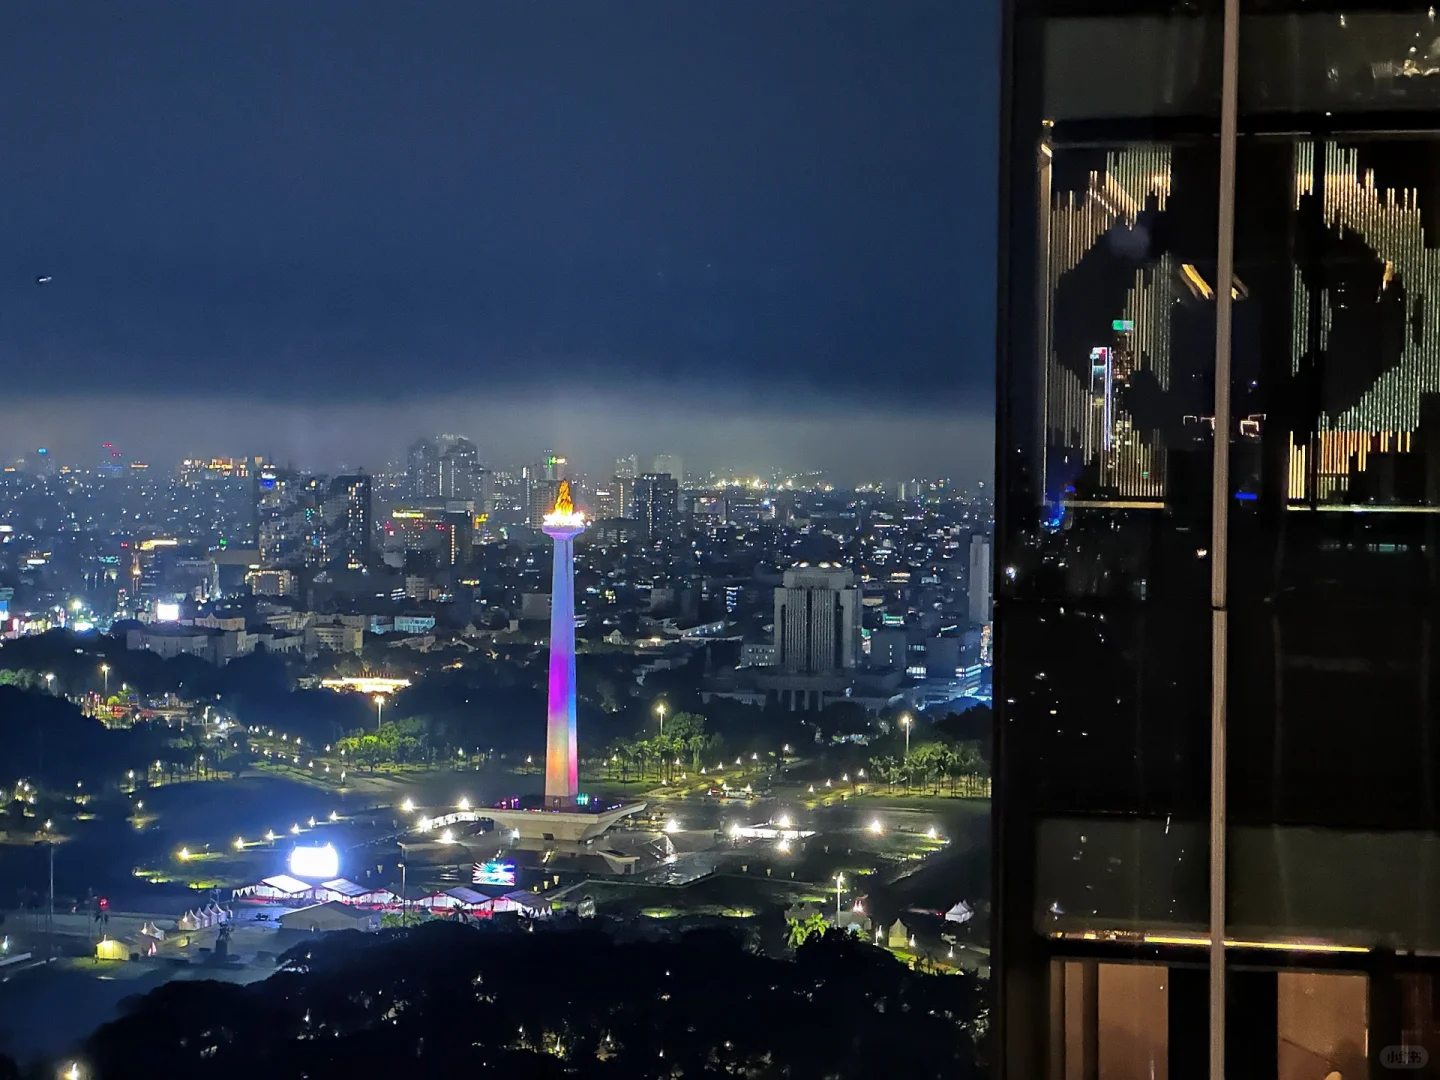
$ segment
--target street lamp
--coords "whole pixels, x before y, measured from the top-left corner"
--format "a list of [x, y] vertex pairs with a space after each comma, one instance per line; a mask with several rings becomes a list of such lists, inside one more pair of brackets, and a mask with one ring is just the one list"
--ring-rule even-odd
[[843, 873], [837, 873], [836, 877], [837, 897], [836, 904], [837, 902], [837, 922], [841, 914], [842, 893], [844, 880]]
[[105, 697], [108, 697], [108, 674], [110, 670], [110, 665], [107, 663], [101, 663], [100, 668], [102, 673], [104, 690]]
[[377, 692], [373, 697], [377, 710], [377, 734], [380, 730], [382, 725], [383, 707], [385, 700], [385, 695]]
[[407, 863], [402, 860], [399, 864], [402, 876], [402, 891], [401, 895], [402, 903], [402, 926], [408, 925], [408, 898], [407, 875]]
[[913, 719], [907, 714], [900, 718], [900, 722], [905, 734], [905, 753], [908, 758], [910, 751], [910, 734], [913, 723]]
[[53, 683], [56, 676], [52, 673], [47, 673], [44, 675], [47, 685], [47, 691], [53, 692]]
[[665, 703], [662, 701], [657, 703], [656, 707], [656, 711], [659, 717], [659, 735], [663, 738], [663, 725], [666, 708]]

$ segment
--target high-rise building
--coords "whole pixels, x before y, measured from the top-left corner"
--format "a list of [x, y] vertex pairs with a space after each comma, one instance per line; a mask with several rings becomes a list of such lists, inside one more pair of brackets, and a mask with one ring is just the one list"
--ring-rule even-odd
[[977, 534], [971, 537], [968, 568], [968, 621], [974, 626], [982, 626], [991, 621], [991, 548], [989, 538], [983, 535]]
[[620, 497], [618, 477], [615, 481], [597, 486], [594, 492], [594, 512], [597, 519], [606, 520], [620, 517]]
[[680, 455], [672, 453], [662, 453], [655, 456], [652, 471], [657, 474], [667, 474], [675, 478], [678, 483], [683, 485], [685, 477], [683, 463], [683, 459]]
[[471, 562], [475, 517], [473, 513], [464, 509], [447, 509], [444, 515], [445, 534], [448, 540], [448, 549], [442, 552], [442, 563], [452, 566], [462, 566]]
[[477, 449], [474, 443], [462, 437], [453, 437], [448, 448], [440, 455], [438, 463], [438, 494], [441, 499], [470, 501], [481, 497], [479, 480], [481, 471]]
[[527, 485], [527, 521], [531, 528], [540, 529], [543, 525], [543, 519], [554, 507], [558, 494], [561, 481], [544, 477], [540, 477], [529, 481]]
[[633, 454], [616, 458], [614, 475], [618, 478], [625, 479], [634, 479], [639, 475], [638, 456]]
[[671, 538], [678, 532], [679, 520], [679, 487], [673, 475], [648, 473], [634, 480], [632, 513], [628, 515], [638, 521], [644, 534], [649, 538]]
[[418, 499], [437, 498], [440, 494], [440, 451], [435, 439], [422, 438], [411, 444], [407, 456], [407, 477], [412, 497]]
[[774, 640], [778, 667], [787, 673], [803, 675], [833, 675], [855, 668], [860, 652], [859, 600], [853, 572], [842, 567], [820, 566], [802, 566], [786, 571], [774, 594]]
[[253, 470], [255, 497], [255, 540], [262, 568], [288, 568], [303, 565], [300, 539], [294, 518], [299, 504], [299, 490], [301, 479], [294, 471], [266, 464]]
[[450, 510], [432, 506], [393, 506], [383, 528], [385, 551], [393, 556], [398, 553], [419, 554], [441, 566], [459, 565], [469, 561], [473, 532], [474, 517], [465, 509]]
[[349, 569], [363, 569], [371, 562], [373, 545], [372, 488], [370, 477], [363, 475], [343, 475], [331, 480], [324, 507], [326, 560], [328, 564]]
[[634, 510], [636, 478], [617, 475], [614, 479], [614, 485], [619, 518], [632, 519], [636, 516]]
[[495, 512], [497, 499], [495, 476], [493, 471], [489, 468], [480, 465], [477, 470], [474, 481], [475, 492], [474, 497], [478, 511], [487, 515]]
[[1436, 518], [1440, 511], [1440, 251], [1435, 24], [1429, 5], [1346, 8], [1293, 0], [1136, 4], [1112, 0], [1006, 2], [996, 511], [994, 973], [999, 986], [990, 1042], [997, 1077], [1377, 1076], [1440, 1055], [1440, 930], [1432, 917], [1440, 898], [1427, 855], [1440, 841]]

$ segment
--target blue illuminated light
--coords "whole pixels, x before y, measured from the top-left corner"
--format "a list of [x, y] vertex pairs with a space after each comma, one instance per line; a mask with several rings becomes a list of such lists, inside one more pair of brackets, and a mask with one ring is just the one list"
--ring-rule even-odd
[[473, 883], [481, 884], [513, 887], [516, 883], [515, 865], [511, 862], [492, 862], [473, 864]]

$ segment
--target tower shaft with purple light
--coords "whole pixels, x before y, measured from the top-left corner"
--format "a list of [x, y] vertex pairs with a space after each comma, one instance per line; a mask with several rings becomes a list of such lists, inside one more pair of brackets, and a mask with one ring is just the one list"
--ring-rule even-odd
[[575, 511], [567, 481], [561, 481], [554, 511], [544, 517], [543, 532], [554, 541], [548, 694], [545, 799], [546, 807], [559, 809], [574, 806], [578, 795], [578, 760], [576, 726], [576, 685], [573, 540], [585, 527], [584, 517]]

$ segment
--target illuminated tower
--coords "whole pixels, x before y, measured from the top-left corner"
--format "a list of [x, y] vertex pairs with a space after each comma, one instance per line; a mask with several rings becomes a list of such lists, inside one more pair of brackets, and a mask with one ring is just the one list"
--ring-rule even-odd
[[553, 510], [543, 518], [543, 532], [554, 540], [548, 696], [545, 801], [549, 809], [574, 806], [578, 792], [578, 768], [576, 726], [576, 683], [574, 597], [573, 585], [574, 567], [573, 540], [585, 527], [584, 517], [574, 508], [568, 481], [560, 480]]

